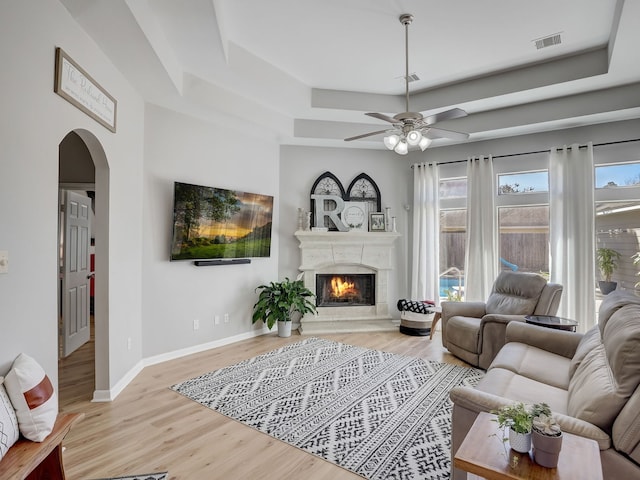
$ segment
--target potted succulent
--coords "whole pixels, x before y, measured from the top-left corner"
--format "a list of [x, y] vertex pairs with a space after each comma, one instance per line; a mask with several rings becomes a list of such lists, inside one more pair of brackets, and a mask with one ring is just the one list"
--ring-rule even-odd
[[508, 437], [504, 436], [503, 439], [506, 442], [507, 438], [512, 449], [521, 453], [527, 453], [531, 448], [531, 440], [532, 418], [531, 413], [524, 403], [520, 402], [504, 406], [497, 410], [490, 412], [498, 415], [496, 420], [503, 433], [508, 427], [509, 431]]
[[278, 322], [278, 335], [282, 337], [288, 337], [291, 333], [291, 314], [298, 312], [303, 315], [307, 313], [316, 313], [316, 308], [310, 299], [315, 296], [310, 290], [305, 287], [302, 279], [292, 280], [286, 278], [280, 282], [271, 282], [268, 284], [257, 286], [256, 291], [260, 290], [258, 301], [254, 304], [253, 309], [252, 324], [260, 320], [264, 321], [270, 330]]
[[533, 404], [532, 413], [532, 441], [535, 462], [545, 467], [552, 468], [556, 468], [562, 444], [562, 431], [552, 415], [550, 408], [546, 403]]
[[601, 247], [597, 249], [596, 254], [597, 265], [604, 280], [599, 281], [599, 287], [602, 294], [606, 295], [615, 290], [617, 286], [617, 282], [612, 282], [611, 277], [616, 268], [621, 257], [620, 253], [613, 249]]

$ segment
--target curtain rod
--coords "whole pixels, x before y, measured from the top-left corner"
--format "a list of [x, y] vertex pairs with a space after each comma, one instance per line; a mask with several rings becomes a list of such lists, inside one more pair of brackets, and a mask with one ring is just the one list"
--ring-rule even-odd
[[[544, 150], [533, 151], [498, 155], [492, 156], [492, 158], [504, 158], [517, 156], [534, 154], [543, 153], [550, 153], [552, 149], [546, 149]], [[627, 143], [640, 141], [640, 137], [636, 139], [622, 140], [618, 141], [598, 143], [592, 145], [595, 147], [612, 145], [617, 144]], [[455, 160], [439, 162], [435, 162], [436, 164], [441, 165], [467, 162], [468, 158], [463, 160]], [[577, 147], [581, 149], [587, 147], [587, 145], [580, 145]], [[554, 150], [558, 151], [562, 151], [564, 149], [559, 147]], [[414, 169], [415, 164], [410, 166]]]

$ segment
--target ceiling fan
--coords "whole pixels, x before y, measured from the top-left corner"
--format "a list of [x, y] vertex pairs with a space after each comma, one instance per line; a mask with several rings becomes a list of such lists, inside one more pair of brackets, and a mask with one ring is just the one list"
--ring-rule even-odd
[[409, 111], [409, 77], [408, 54], [408, 26], [413, 22], [413, 14], [404, 14], [399, 17], [400, 22], [405, 26], [405, 105], [406, 111], [397, 114], [392, 117], [381, 113], [365, 113], [367, 115], [393, 124], [394, 128], [371, 132], [344, 139], [350, 141], [385, 133], [389, 134], [384, 138], [384, 143], [387, 148], [403, 155], [408, 153], [409, 146], [419, 146], [423, 152], [429, 145], [433, 138], [449, 138], [457, 140], [464, 140], [468, 138], [469, 134], [433, 127], [437, 122], [468, 116], [466, 112], [459, 108], [454, 108], [425, 117], [421, 113]]

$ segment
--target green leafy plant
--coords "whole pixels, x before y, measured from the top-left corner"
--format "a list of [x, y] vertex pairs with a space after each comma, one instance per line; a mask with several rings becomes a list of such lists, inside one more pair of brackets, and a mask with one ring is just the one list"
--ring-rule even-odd
[[291, 316], [294, 312], [298, 312], [303, 315], [307, 313], [316, 313], [316, 308], [314, 304], [310, 299], [315, 296], [310, 290], [305, 287], [302, 280], [292, 280], [286, 278], [280, 282], [270, 282], [269, 284], [261, 285], [256, 288], [256, 292], [260, 290], [258, 301], [254, 304], [253, 309], [252, 323], [262, 320], [266, 323], [270, 330], [278, 321], [291, 321]]
[[611, 276], [615, 270], [618, 266], [618, 262], [621, 257], [620, 253], [615, 250], [608, 248], [601, 247], [597, 249], [596, 255], [597, 263], [599, 269], [605, 282], [611, 282]]
[[533, 405], [531, 410], [532, 420], [532, 429], [543, 435], [554, 437], [559, 436], [562, 434], [560, 427], [552, 415], [549, 405], [545, 403], [538, 403]]
[[497, 415], [497, 419], [495, 420], [501, 428], [509, 428], [518, 433], [526, 434], [531, 432], [532, 424], [532, 413], [523, 402], [516, 402], [516, 403], [504, 406], [497, 410], [492, 411], [493, 414]]
[[451, 288], [446, 291], [447, 302], [448, 301], [454, 302], [458, 302], [462, 301], [462, 294], [460, 290], [456, 290], [456, 289]]

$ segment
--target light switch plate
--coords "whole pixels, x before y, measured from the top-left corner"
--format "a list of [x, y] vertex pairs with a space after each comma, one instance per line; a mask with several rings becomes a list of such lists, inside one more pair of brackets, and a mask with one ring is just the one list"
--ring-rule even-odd
[[0, 251], [0, 274], [4, 274], [8, 273], [9, 263], [8, 251]]

